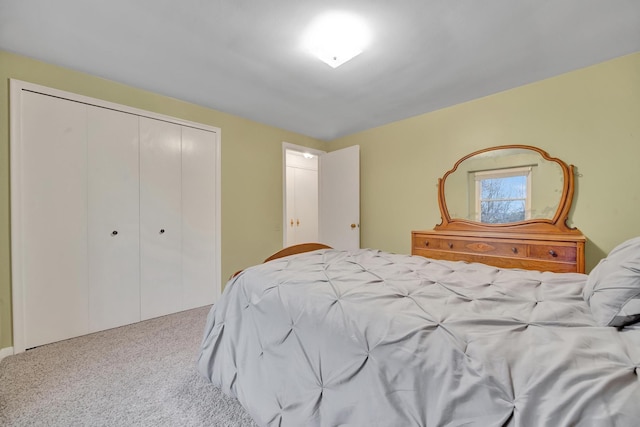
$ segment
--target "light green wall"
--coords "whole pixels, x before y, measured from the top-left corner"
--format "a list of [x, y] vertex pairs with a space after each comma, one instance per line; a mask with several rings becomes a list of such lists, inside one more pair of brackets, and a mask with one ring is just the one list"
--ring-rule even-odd
[[0, 51], [0, 133], [0, 349], [12, 346], [10, 269], [9, 140], [9, 79], [13, 78], [180, 118], [221, 128], [222, 154], [222, 270], [223, 283], [234, 272], [247, 266], [261, 262], [264, 258], [282, 247], [282, 141], [324, 150], [326, 143], [305, 136], [264, 125], [238, 117], [74, 71]]
[[437, 180], [461, 157], [473, 151], [490, 146], [509, 144], [535, 145], [577, 167], [576, 192], [570, 222], [587, 236], [586, 258], [588, 271], [617, 244], [629, 238], [640, 235], [640, 101], [640, 52], [576, 71], [469, 102], [365, 131], [330, 142], [329, 151], [357, 144], [361, 146], [361, 242], [363, 247], [372, 247], [402, 253], [410, 253], [410, 230], [432, 229], [440, 220], [437, 198]]

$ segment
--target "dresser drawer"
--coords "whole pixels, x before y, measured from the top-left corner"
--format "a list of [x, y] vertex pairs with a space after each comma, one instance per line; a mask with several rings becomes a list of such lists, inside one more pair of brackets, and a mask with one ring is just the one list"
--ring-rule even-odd
[[518, 257], [527, 257], [527, 245], [515, 242], [504, 242], [458, 239], [441, 239], [439, 249], [445, 251], [462, 252], [485, 255]]
[[531, 258], [544, 260], [562, 262], [575, 262], [577, 258], [577, 246], [560, 246], [550, 243], [546, 244], [542, 243], [540, 244], [534, 244], [529, 246], [529, 255]]
[[462, 252], [485, 255], [518, 257], [527, 257], [527, 244], [514, 241], [497, 241], [473, 239], [467, 239], [452, 237], [414, 235], [413, 247], [417, 250], [427, 249], [451, 252]]
[[439, 239], [435, 237], [422, 235], [418, 234], [414, 234], [412, 237], [412, 247], [415, 249], [433, 249], [431, 248], [437, 249], [439, 244]]

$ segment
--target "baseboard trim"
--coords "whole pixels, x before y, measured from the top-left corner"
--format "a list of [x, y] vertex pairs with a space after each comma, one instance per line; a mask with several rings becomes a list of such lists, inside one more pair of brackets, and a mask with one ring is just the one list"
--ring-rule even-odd
[[6, 348], [0, 349], [0, 361], [6, 357], [10, 356], [14, 354], [13, 347], [8, 347]]

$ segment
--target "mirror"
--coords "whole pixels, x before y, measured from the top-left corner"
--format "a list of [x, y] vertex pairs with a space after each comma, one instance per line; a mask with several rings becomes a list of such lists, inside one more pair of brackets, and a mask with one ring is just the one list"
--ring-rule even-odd
[[550, 157], [546, 152], [536, 147], [519, 145], [508, 145], [489, 148], [472, 153], [459, 160], [451, 170], [447, 172], [439, 182], [439, 199], [443, 225], [461, 223], [491, 228], [516, 225], [545, 224], [566, 228], [565, 222], [573, 193], [573, 169], [559, 159]]

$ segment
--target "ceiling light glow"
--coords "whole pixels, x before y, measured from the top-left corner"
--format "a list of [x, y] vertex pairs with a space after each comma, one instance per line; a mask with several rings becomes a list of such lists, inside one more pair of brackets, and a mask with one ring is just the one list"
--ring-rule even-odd
[[362, 19], [355, 15], [345, 12], [331, 12], [317, 17], [311, 24], [304, 36], [303, 43], [304, 49], [312, 54], [333, 68], [338, 67], [361, 53], [368, 44], [370, 36], [369, 31]]

